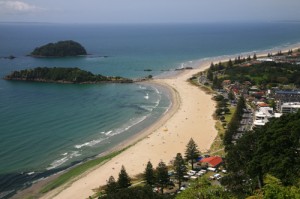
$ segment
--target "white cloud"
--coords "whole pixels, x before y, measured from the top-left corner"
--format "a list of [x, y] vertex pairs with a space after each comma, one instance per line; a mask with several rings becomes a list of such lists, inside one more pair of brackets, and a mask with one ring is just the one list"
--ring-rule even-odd
[[0, 0], [0, 12], [8, 14], [29, 13], [35, 12], [39, 10], [40, 10], [40, 8], [34, 5], [29, 4], [23, 1], [9, 0]]

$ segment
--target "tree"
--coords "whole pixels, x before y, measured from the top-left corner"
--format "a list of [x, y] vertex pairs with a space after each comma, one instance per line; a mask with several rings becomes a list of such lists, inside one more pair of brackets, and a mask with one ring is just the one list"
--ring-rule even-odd
[[117, 183], [119, 188], [128, 188], [131, 184], [131, 180], [126, 171], [124, 166], [122, 164], [121, 170], [119, 174], [118, 182]]
[[[240, 193], [250, 193], [253, 188], [258, 187], [263, 187], [267, 182], [263, 180], [265, 176], [269, 174], [280, 180], [284, 186], [291, 186], [289, 185], [299, 186], [300, 172], [299, 174], [300, 157], [299, 153], [300, 145], [300, 111], [296, 113], [284, 115], [279, 118], [275, 118], [271, 120], [263, 127], [254, 129], [254, 131], [250, 133], [245, 133], [245, 135], [237, 141], [235, 145], [231, 146], [226, 155], [226, 166], [229, 172], [227, 176], [222, 179], [222, 184], [225, 185], [228, 190]], [[270, 190], [272, 194], [274, 190]]]
[[146, 184], [151, 185], [153, 185], [155, 182], [155, 176], [152, 163], [149, 161], [148, 161], [144, 174], [144, 179], [146, 182]]
[[231, 90], [228, 94], [228, 99], [230, 100], [234, 100], [235, 99], [234, 95], [232, 91]]
[[194, 166], [193, 163], [194, 165], [194, 160], [200, 156], [200, 151], [197, 149], [198, 147], [192, 138], [191, 138], [186, 147], [185, 156], [185, 157], [188, 161], [190, 160], [192, 165], [192, 169], [194, 169], [193, 166]]
[[193, 198], [202, 199], [220, 199], [218, 198], [227, 199], [231, 199], [233, 198], [231, 194], [228, 192], [222, 187], [217, 185], [213, 185], [205, 178], [199, 178], [198, 180], [191, 184], [190, 188], [184, 191], [177, 196], [175, 197], [178, 199], [195, 199]]
[[148, 186], [136, 186], [134, 187], [130, 187], [114, 193], [110, 193], [104, 196], [99, 197], [98, 199], [170, 199], [175, 197], [167, 195], [162, 195], [153, 192], [152, 187]]
[[300, 198], [300, 188], [295, 186], [283, 186], [280, 180], [268, 174], [268, 175], [265, 176], [265, 181], [266, 183], [264, 187], [259, 191], [255, 193], [255, 196], [251, 196], [246, 199], [255, 198], [274, 198], [291, 199], [295, 199]]
[[156, 176], [157, 182], [161, 189], [161, 193], [163, 194], [163, 190], [166, 186], [170, 179], [169, 175], [168, 174], [168, 169], [166, 165], [162, 160], [158, 165], [156, 169]]
[[251, 61], [251, 59], [250, 54], [247, 58], [247, 61]]
[[257, 58], [257, 57], [256, 53], [254, 53], [253, 58], [255, 61]]
[[233, 63], [231, 59], [229, 59], [228, 63], [228, 67], [232, 67], [233, 65]]
[[178, 184], [180, 188], [181, 186], [181, 182], [183, 181], [184, 177], [183, 177], [185, 174], [187, 169], [186, 168], [184, 160], [181, 154], [182, 153], [177, 153], [175, 160], [173, 164], [174, 170], [176, 172], [175, 177], [178, 181]]
[[118, 188], [118, 186], [117, 182], [116, 182], [114, 177], [112, 176], [110, 176], [107, 182], [105, 191], [107, 195], [108, 194], [117, 192]]

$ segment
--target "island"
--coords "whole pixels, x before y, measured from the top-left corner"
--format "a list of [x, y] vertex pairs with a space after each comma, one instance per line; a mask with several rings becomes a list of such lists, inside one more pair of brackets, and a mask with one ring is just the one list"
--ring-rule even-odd
[[19, 71], [15, 71], [8, 75], [3, 78], [6, 80], [29, 81], [37, 82], [56, 83], [62, 83], [85, 84], [108, 83], [132, 83], [133, 80], [121, 77], [115, 77], [107, 76], [99, 75], [101, 74], [96, 75], [90, 72], [82, 70], [78, 68], [70, 68], [56, 67], [52, 68], [44, 67], [39, 67], [32, 69], [27, 69]]
[[87, 55], [87, 53], [85, 49], [82, 45], [77, 42], [70, 40], [66, 40], [68, 41], [60, 41], [56, 43], [49, 43], [40, 47], [35, 48], [33, 52], [31, 52], [30, 56], [37, 57], [59, 57], [74, 56]]

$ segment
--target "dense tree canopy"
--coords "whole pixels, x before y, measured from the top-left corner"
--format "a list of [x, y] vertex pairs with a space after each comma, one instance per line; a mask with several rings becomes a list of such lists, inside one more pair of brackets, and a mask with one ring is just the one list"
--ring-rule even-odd
[[78, 68], [68, 68], [56, 67], [52, 68], [44, 67], [36, 67], [38, 68], [31, 69], [27, 69], [19, 71], [15, 71], [5, 77], [4, 79], [9, 80], [35, 81], [40, 82], [48, 82], [71, 83], [89, 83], [110, 82], [132, 82], [132, 80], [120, 77], [109, 77], [101, 75], [96, 75], [90, 72], [82, 70]]
[[85, 49], [82, 45], [77, 42], [70, 40], [66, 40], [68, 41], [60, 41], [56, 43], [51, 43], [44, 45], [40, 47], [35, 48], [33, 52], [31, 54], [32, 56], [45, 57], [62, 57], [69, 56], [86, 55], [87, 53]]
[[[269, 174], [277, 178], [285, 185], [292, 185], [299, 186], [300, 180], [300, 111], [299, 113], [284, 115], [280, 118], [273, 119], [263, 127], [255, 129], [253, 132], [246, 133], [242, 138], [238, 140], [237, 144], [231, 147], [226, 156], [226, 165], [229, 171], [229, 175], [223, 178], [222, 183], [230, 190], [239, 193], [249, 192], [256, 187], [262, 187], [264, 184], [264, 176]], [[239, 185], [241, 187], [237, 189]]]
[[[299, 87], [300, 85], [300, 71], [299, 66], [295, 64], [286, 63], [265, 62], [261, 63], [258, 63], [251, 66], [242, 66], [236, 65], [233, 67], [226, 67], [226, 70], [222, 70], [222, 75], [213, 77], [212, 74], [216, 72], [220, 72], [220, 66], [216, 65], [210, 67], [207, 74], [207, 78], [212, 81], [215, 80], [215, 85], [220, 84], [224, 80], [228, 80], [228, 78], [232, 82], [238, 81], [239, 82], [250, 81], [252, 84], [266, 87], [267, 86], [276, 86], [284, 84], [294, 84]], [[236, 64], [244, 62], [236, 60]]]
[[223, 187], [215, 185], [213, 185], [205, 178], [199, 178], [198, 180], [191, 184], [191, 186], [187, 189], [181, 193], [175, 198], [180, 199], [226, 199], [233, 198], [231, 194], [224, 189]]
[[102, 199], [171, 199], [175, 196], [163, 195], [156, 193], [153, 192], [151, 187], [149, 186], [135, 186], [137, 187], [132, 187], [125, 189], [124, 189], [121, 191], [116, 192], [107, 194], [107, 195], [99, 197], [99, 199], [101, 198]]

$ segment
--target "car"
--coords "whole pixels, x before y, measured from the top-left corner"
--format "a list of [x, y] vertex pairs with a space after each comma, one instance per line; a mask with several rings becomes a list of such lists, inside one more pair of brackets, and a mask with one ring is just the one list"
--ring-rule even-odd
[[196, 173], [196, 171], [192, 170], [191, 170], [186, 173], [190, 176], [194, 176]]
[[200, 176], [204, 175], [207, 171], [203, 169], [199, 171], [196, 175]]
[[214, 174], [213, 177], [218, 180], [219, 180], [223, 177], [219, 174]]
[[208, 171], [204, 169], [201, 169], [200, 172], [204, 174]]
[[207, 170], [215, 172], [216, 170], [216, 168], [208, 167]]

